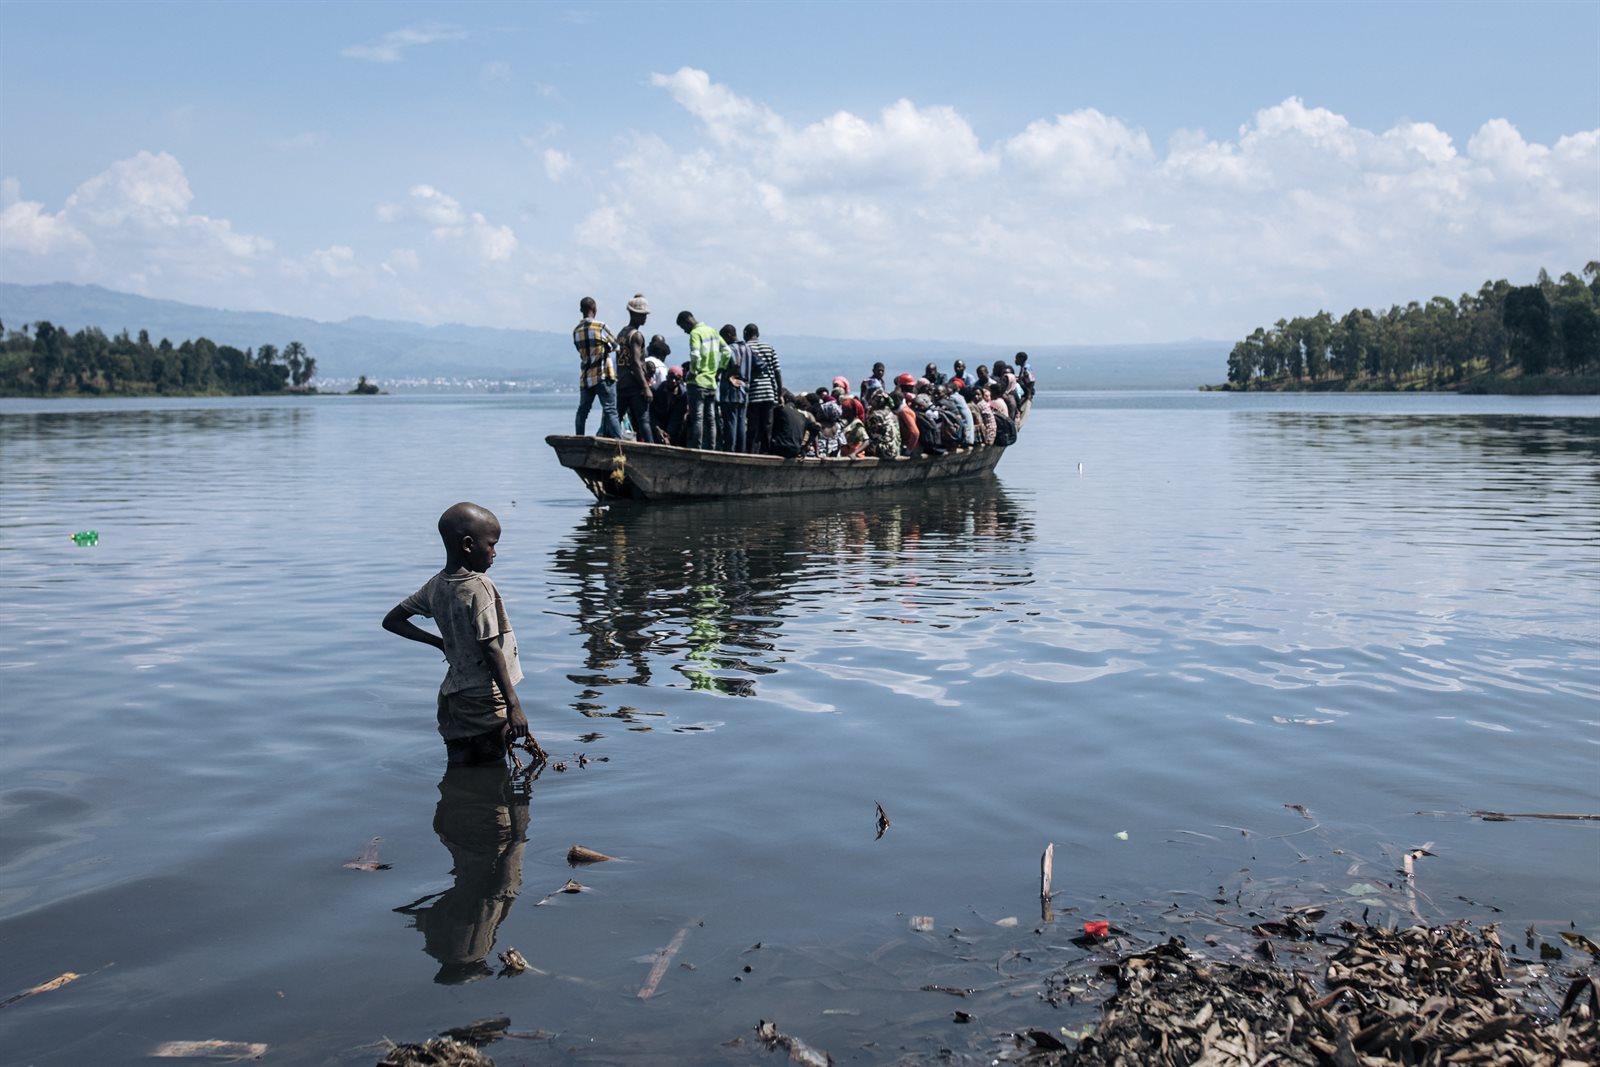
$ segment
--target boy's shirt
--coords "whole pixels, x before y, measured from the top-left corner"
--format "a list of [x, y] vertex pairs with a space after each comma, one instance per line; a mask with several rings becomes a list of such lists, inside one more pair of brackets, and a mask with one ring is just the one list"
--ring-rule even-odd
[[449, 669], [440, 689], [441, 694], [492, 690], [494, 682], [493, 676], [479, 646], [480, 641], [495, 638], [507, 662], [510, 683], [515, 685], [523, 679], [516, 642], [503, 601], [492, 581], [483, 573], [461, 570], [437, 573], [419, 590], [401, 602], [402, 610], [434, 619], [443, 641]]

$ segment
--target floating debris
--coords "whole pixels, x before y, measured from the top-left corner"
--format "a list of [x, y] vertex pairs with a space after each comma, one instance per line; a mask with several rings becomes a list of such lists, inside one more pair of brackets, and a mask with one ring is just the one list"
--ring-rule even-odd
[[534, 905], [541, 907], [557, 896], [563, 894], [574, 894], [588, 891], [589, 887], [569, 878], [562, 887], [548, 894]]
[[880, 802], [876, 804], [877, 828], [876, 839], [881, 839], [884, 833], [890, 826], [891, 822]]
[[381, 836], [376, 836], [364, 847], [360, 855], [356, 858], [343, 864], [344, 868], [371, 872], [391, 869], [391, 865], [379, 862], [379, 849], [383, 839]]
[[833, 1061], [828, 1053], [811, 1047], [799, 1039], [779, 1032], [773, 1023], [761, 1020], [756, 1028], [757, 1037], [770, 1048], [783, 1047], [789, 1054], [792, 1061], [807, 1067], [831, 1067]]
[[374, 1067], [495, 1067], [494, 1061], [472, 1045], [445, 1038], [433, 1038], [419, 1044], [392, 1045], [383, 1058]]
[[[657, 954], [651, 971], [637, 995], [639, 999], [649, 999], [655, 992], [671, 963], [681, 948], [693, 923], [680, 928], [671, 941]], [[746, 967], [747, 972], [751, 969]]]
[[[1107, 1067], [1114, 1064], [1279, 1064], [1303, 1067], [1439, 1063], [1547, 1065], [1600, 1062], [1600, 986], [1588, 975], [1574, 981], [1557, 1016], [1539, 1015], [1525, 1007], [1507, 989], [1508, 968], [1496, 930], [1459, 925], [1392, 930], [1344, 922], [1340, 938], [1349, 942], [1326, 963], [1326, 992], [1306, 974], [1245, 963], [1216, 963], [1191, 955], [1180, 938], [1122, 959], [1115, 967], [1117, 991], [1103, 1007], [1099, 1025], [1074, 1050], [1042, 1030], [1015, 1035], [1019, 1045], [1031, 1042], [1023, 1063]], [[1272, 926], [1294, 930], [1311, 920], [1311, 908]]]
[[68, 971], [50, 980], [13, 995], [0, 1002], [0, 1007], [4, 1007], [21, 1000], [38, 994], [56, 990], [81, 978], [83, 975]]
[[448, 1029], [440, 1033], [438, 1037], [477, 1046], [487, 1045], [504, 1037], [509, 1030], [511, 1019], [507, 1016], [495, 1016], [477, 1020], [462, 1027]]
[[567, 862], [571, 865], [580, 865], [610, 861], [613, 857], [579, 844], [574, 844], [569, 849], [567, 856]]
[[933, 916], [912, 916], [910, 922], [910, 927], [912, 931], [922, 933], [932, 932], [934, 928], [935, 922]]
[[158, 1044], [147, 1054], [151, 1057], [164, 1058], [203, 1058], [227, 1062], [237, 1062], [260, 1058], [266, 1054], [269, 1046], [264, 1043], [241, 1042], [211, 1039], [194, 1041], [169, 1041]]
[[498, 957], [503, 965], [499, 976], [504, 977], [521, 973], [529, 969], [529, 964], [525, 957], [514, 947], [509, 947], [500, 953]]

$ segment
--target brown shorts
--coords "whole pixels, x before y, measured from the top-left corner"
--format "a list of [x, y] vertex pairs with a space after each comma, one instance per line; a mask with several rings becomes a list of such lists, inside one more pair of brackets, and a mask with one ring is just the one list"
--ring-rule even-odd
[[499, 735], [508, 720], [508, 711], [506, 703], [497, 689], [439, 693], [437, 704], [438, 731], [446, 741], [474, 737], [492, 732]]

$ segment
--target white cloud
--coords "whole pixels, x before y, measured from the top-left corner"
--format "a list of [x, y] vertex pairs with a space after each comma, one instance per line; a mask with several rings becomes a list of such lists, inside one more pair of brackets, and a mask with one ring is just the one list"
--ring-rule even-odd
[[409, 49], [443, 41], [461, 40], [467, 36], [465, 31], [447, 26], [428, 25], [403, 28], [387, 32], [370, 44], [352, 45], [341, 50], [341, 55], [350, 58], [383, 63], [398, 63]]
[[509, 82], [512, 76], [512, 68], [508, 63], [501, 61], [491, 61], [482, 66], [479, 73], [480, 81], [487, 85], [504, 83]]
[[315, 270], [330, 278], [342, 278], [352, 276], [356, 271], [354, 250], [349, 246], [336, 244], [324, 249], [314, 251], [310, 254], [309, 261]]
[[587, 123], [584, 137], [618, 137], [622, 152], [578, 156], [556, 124], [521, 139], [534, 173], [543, 168], [538, 220], [574, 220], [532, 250], [502, 218], [529, 197], [415, 183], [369, 218], [319, 224], [319, 245], [279, 253], [269, 241], [204, 212], [176, 158], [143, 151], [86, 180], [56, 208], [24, 197], [15, 180], [0, 181], [0, 275], [14, 281], [83, 280], [197, 302], [339, 316], [351, 313], [545, 327], [562, 325], [574, 295], [638, 292], [720, 321], [759, 321], [772, 332], [1070, 343], [1238, 336], [1285, 315], [1380, 305], [1475, 289], [1483, 280], [1577, 269], [1591, 258], [1600, 222], [1600, 130], [1576, 130], [1547, 144], [1531, 141], [1511, 121], [1491, 118], [1463, 143], [1421, 118], [1367, 130], [1334, 109], [1292, 97], [1260, 109], [1222, 136], [1189, 129], [1155, 145], [1134, 119], [1084, 107], [1025, 118], [983, 137], [953, 108], [891, 97], [868, 113], [785, 114], [689, 68], [650, 78], [697, 126], [688, 135], [638, 134]]
[[706, 72], [685, 66], [672, 75], [652, 74], [652, 85], [667, 89], [678, 103], [697, 117], [716, 146], [738, 150], [746, 167], [781, 185], [803, 185], [821, 188], [898, 184], [928, 186], [947, 181], [977, 177], [994, 171], [999, 164], [995, 155], [982, 150], [970, 125], [949, 106], [921, 108], [903, 98], [884, 108], [875, 122], [844, 111], [797, 128], [767, 108], [712, 82]]
[[156, 279], [166, 279], [210, 293], [219, 292], [230, 280], [253, 275], [273, 249], [271, 240], [236, 231], [230, 222], [191, 211], [193, 196], [181, 164], [170, 154], [141, 151], [80, 184], [57, 213], [48, 211], [42, 203], [17, 199], [0, 216], [0, 258], [7, 276], [30, 280], [41, 276], [94, 282], [144, 291]]
[[542, 155], [545, 172], [551, 182], [559, 182], [570, 170], [573, 164], [571, 156], [564, 152], [556, 149], [546, 149]]
[[1035, 121], [1005, 144], [1007, 156], [1022, 170], [1075, 189], [1086, 191], [1111, 187], [1126, 182], [1133, 174], [1147, 170], [1154, 158], [1150, 143], [1143, 131], [1131, 129], [1120, 121], [1090, 108], [1057, 117], [1053, 122]]
[[0, 252], [14, 252], [39, 257], [48, 257], [60, 253], [88, 249], [88, 239], [60, 215], [53, 215], [45, 211], [42, 203], [18, 200], [9, 204], [0, 215]]
[[421, 264], [419, 255], [415, 250], [408, 248], [398, 248], [393, 250], [383, 263], [382, 268], [385, 272], [393, 276], [416, 274], [420, 269]]
[[662, 278], [693, 279], [693, 302], [806, 322], [805, 329], [862, 336], [1045, 336], [1060, 342], [1232, 336], [1284, 315], [1474, 289], [1486, 278], [1529, 276], [1541, 263], [1559, 271], [1587, 261], [1600, 210], [1600, 131], [1573, 133], [1551, 148], [1526, 142], [1508, 122], [1487, 122], [1462, 153], [1443, 130], [1419, 120], [1368, 131], [1335, 111], [1292, 97], [1260, 110], [1230, 138], [1185, 130], [1160, 149], [1127, 120], [1087, 108], [1032, 121], [987, 147], [955, 111], [898, 100], [870, 118], [842, 112], [814, 121], [796, 121], [690, 67], [651, 79], [701, 124], [698, 139], [680, 143], [644, 136], [597, 183], [598, 201], [572, 233], [592, 270], [614, 273], [620, 287], [645, 269]]
[[438, 242], [466, 247], [474, 251], [480, 258], [493, 262], [505, 262], [516, 250], [519, 244], [514, 232], [508, 225], [492, 223], [480, 212], [466, 210], [457, 199], [427, 184], [419, 184], [412, 187], [407, 201], [398, 204], [392, 203], [378, 205], [377, 214], [380, 221], [398, 224], [419, 223], [427, 227], [432, 238]]

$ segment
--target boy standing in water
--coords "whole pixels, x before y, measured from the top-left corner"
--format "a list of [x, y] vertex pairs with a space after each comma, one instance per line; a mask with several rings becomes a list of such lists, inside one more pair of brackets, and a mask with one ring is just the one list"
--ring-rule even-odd
[[[444, 568], [415, 593], [391, 609], [381, 623], [387, 631], [444, 651], [449, 667], [437, 700], [438, 729], [445, 742], [449, 763], [482, 763], [505, 759], [508, 739], [526, 737], [537, 758], [545, 755], [531, 734], [514, 686], [523, 679], [515, 640], [501, 596], [485, 574], [495, 559], [501, 527], [493, 512], [463, 501], [443, 512], [437, 526], [447, 554]], [[418, 615], [434, 619], [441, 633], [434, 635], [409, 621]]]

